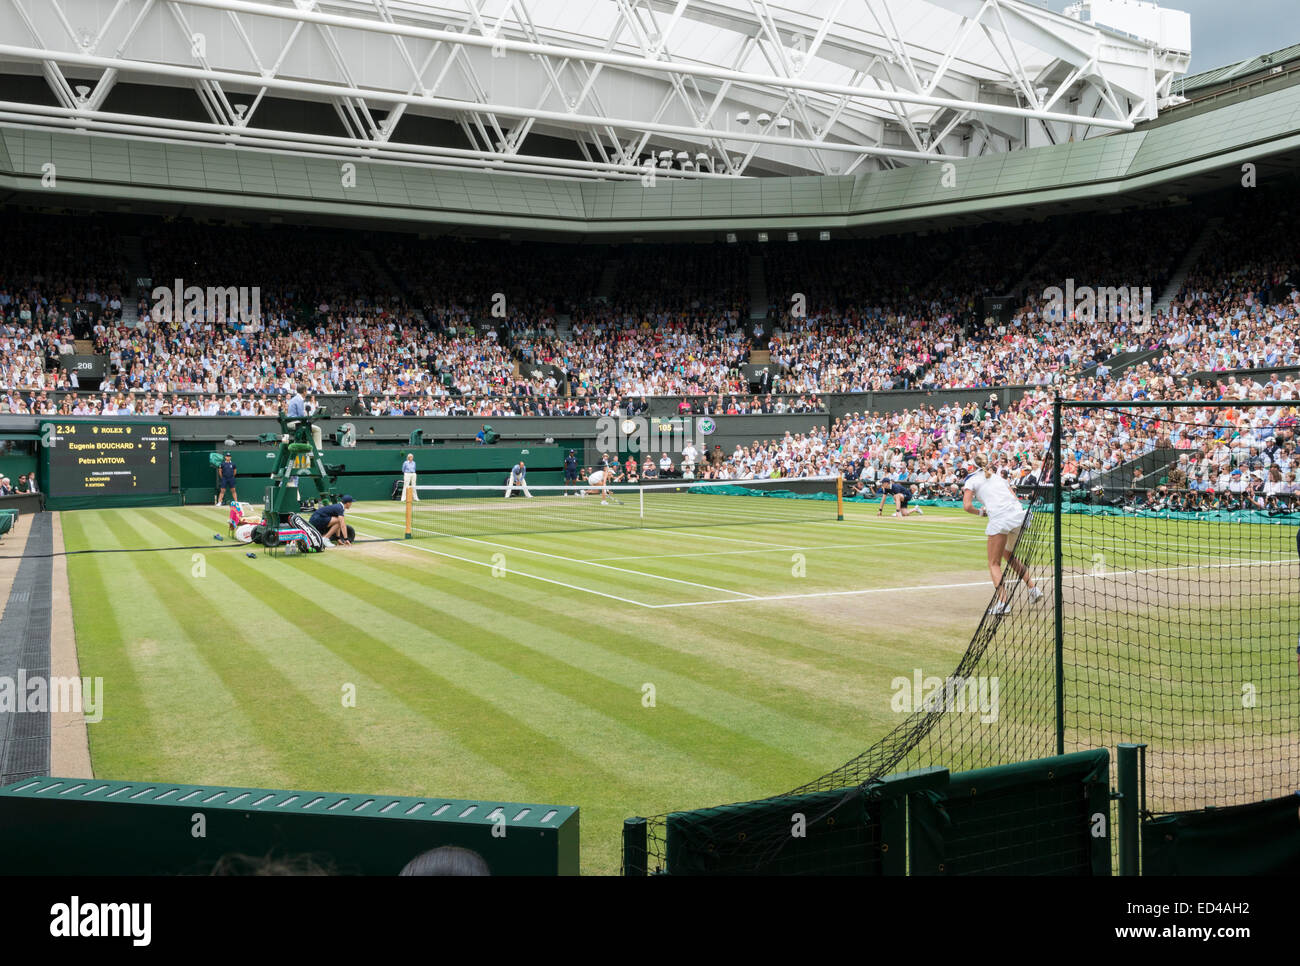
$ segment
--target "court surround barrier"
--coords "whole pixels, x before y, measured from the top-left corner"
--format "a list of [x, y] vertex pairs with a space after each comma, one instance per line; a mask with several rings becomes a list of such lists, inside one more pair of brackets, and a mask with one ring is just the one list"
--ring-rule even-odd
[[207, 875], [223, 855], [287, 858], [306, 854], [340, 874], [396, 876], [409, 860], [434, 847], [461, 846], [482, 855], [493, 875], [577, 875], [579, 870], [579, 811], [578, 807], [424, 797], [297, 791], [222, 786], [41, 777], [0, 789], [0, 875]]
[[1142, 875], [1300, 875], [1300, 793], [1292, 795], [1244, 805], [1168, 814], [1142, 822]]
[[688, 875], [752, 874], [935, 875], [1012, 874], [1106, 876], [1111, 874], [1111, 836], [1108, 779], [1110, 755], [1104, 748], [954, 774], [943, 768], [927, 768], [895, 775], [857, 787], [670, 813], [661, 827], [666, 868], [648, 869], [648, 836], [660, 830], [645, 818], [630, 818], [624, 824], [622, 873]]

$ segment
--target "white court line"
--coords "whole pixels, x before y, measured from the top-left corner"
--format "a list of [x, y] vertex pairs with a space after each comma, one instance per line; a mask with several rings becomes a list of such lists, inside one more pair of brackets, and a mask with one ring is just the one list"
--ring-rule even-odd
[[841, 591], [834, 591], [755, 597], [748, 600], [726, 599], [647, 605], [654, 608], [673, 608], [735, 603], [762, 602], [843, 596], [851, 596], [924, 590], [965, 588], [982, 586], [991, 587], [991, 581], [987, 580], [937, 585], [921, 585]]
[[[1117, 551], [1116, 556], [1142, 557], [1147, 555], [1181, 557], [1197, 557], [1206, 555], [1197, 551], [1182, 551], [1162, 548], [1167, 544], [1144, 544], [1136, 546], [1131, 545], [1095, 543], [1085, 540], [1063, 540], [1063, 545], [1086, 550], [1106, 550]], [[1250, 556], [1250, 547], [1230, 548], [1239, 552], [1218, 554], [1214, 556], [1234, 560], [1258, 560]], [[1289, 551], [1279, 551], [1280, 556], [1289, 557]]]
[[[958, 589], [990, 585], [987, 580], [938, 585], [914, 585], [898, 587], [762, 596], [743, 594], [736, 598], [656, 604], [650, 604], [537, 575], [505, 568], [505, 572], [649, 609], [664, 609], [737, 603], [774, 601], [862, 595], [935, 589]], [[1100, 574], [1075, 574], [1065, 577], [1067, 581], [1083, 579], [1109, 579], [1117, 577], [1206, 569], [1224, 569], [1292, 563], [1289, 557], [1275, 560], [1259, 560], [1231, 563], [1111, 571]], [[494, 565], [456, 555], [402, 542], [397, 545], [489, 568]], [[555, 557], [555, 555], [448, 534], [455, 539], [462, 539], [497, 547]], [[742, 593], [724, 588], [711, 588], [705, 585], [695, 584], [699, 586], [734, 594]], [[574, 558], [557, 557], [571, 562], [599, 564]], [[382, 525], [404, 528], [404, 524], [397, 524], [374, 520]], [[1050, 585], [1051, 576], [1041, 576], [1040, 581]]]
[[959, 542], [982, 541], [985, 537], [981, 534], [962, 537], [955, 537], [942, 539], [881, 543], [868, 543], [841, 545], [777, 547], [766, 549], [717, 551], [692, 553], [619, 556], [591, 559], [600, 561], [650, 559], [672, 559], [686, 557], [772, 553], [780, 553], [790, 550], [798, 551], [854, 549], [872, 549], [884, 547], [917, 546]]
[[[655, 609], [687, 607], [724, 604], [758, 602], [845, 596], [855, 596], [882, 593], [938, 589], [952, 589], [982, 586], [991, 587], [991, 581], [974, 581], [974, 582], [939, 585], [919, 585], [889, 588], [874, 588], [846, 591], [835, 591], [756, 597], [746, 600], [727, 599], [646, 605]], [[1281, 563], [1292, 564], [1292, 560], [1266, 560], [1237, 563], [1158, 568], [1128, 571], [1112, 571], [1101, 574], [1078, 574], [1066, 576], [1066, 582], [1081, 579], [1108, 579], [1117, 577], [1202, 569], [1223, 569], [1253, 566], [1269, 566]], [[1044, 584], [1050, 584], [1051, 576], [1042, 576], [1037, 579]]]
[[[675, 554], [624, 555], [590, 559], [586, 562], [645, 559], [664, 559], [701, 556], [775, 552], [782, 550], [799, 551], [814, 549], [841, 549], [836, 546], [815, 547], [781, 544], [765, 541], [748, 540], [705, 533], [676, 533], [677, 528], [655, 528], [651, 530], [635, 530], [630, 532], [648, 535], [667, 532], [680, 536], [757, 545], [766, 549], [750, 551], [723, 551]], [[1197, 557], [1200, 552], [1165, 548], [1186, 546], [1176, 541], [1143, 543], [1138, 549], [1134, 545], [1096, 542], [1075, 534], [1064, 536], [1063, 545], [1090, 550], [1122, 551], [1130, 556], [1155, 555], [1179, 557]], [[921, 536], [942, 534], [944, 530], [926, 530], [926, 522], [919, 521], [915, 524], [874, 521], [848, 525], [867, 530], [876, 529], [896, 533], [912, 533]], [[982, 539], [984, 534], [973, 532], [970, 536], [949, 538], [942, 540], [919, 540], [893, 543], [846, 545], [842, 548], [864, 548], [899, 546], [921, 546], [939, 543]], [[847, 521], [816, 520], [812, 521], [791, 521], [803, 525], [823, 525], [844, 527]], [[1249, 560], [1250, 547], [1240, 547], [1241, 553], [1225, 554], [1229, 560]], [[387, 526], [400, 525], [368, 517]], [[951, 518], [946, 522], [955, 523], [966, 522], [956, 518]], [[1289, 551], [1278, 551], [1285, 559], [1289, 558]], [[711, 589], [720, 589], [731, 594], [739, 592], [699, 585]], [[782, 525], [770, 522], [751, 525]], [[976, 531], [974, 523], [971, 531]], [[564, 557], [560, 559], [579, 559]], [[468, 540], [474, 538], [459, 537]], [[540, 551], [524, 551], [536, 553]]]
[[917, 520], [913, 517], [906, 518], [917, 522], [902, 523], [900, 518], [886, 517], [870, 521], [846, 519], [842, 521], [832, 520], [820, 520], [800, 521], [801, 525], [812, 525], [833, 526], [839, 528], [853, 528], [867, 530], [877, 530], [881, 529], [899, 532], [913, 532], [937, 534], [951, 532], [953, 525], [968, 524], [973, 531], [979, 526], [975, 520], [965, 521], [954, 519], [936, 529], [931, 528], [931, 524], [941, 522], [928, 517]]
[[[712, 533], [693, 532], [696, 527], [743, 527], [749, 530], [771, 526], [789, 526], [824, 525], [882, 530], [900, 533], [939, 534], [950, 532], [950, 527], [933, 530], [927, 528], [928, 523], [970, 523], [972, 530], [976, 528], [975, 520], [966, 521], [956, 518], [942, 518], [932, 517], [912, 523], [900, 523], [888, 518], [869, 522], [826, 520], [792, 519], [784, 521], [770, 520], [753, 520], [739, 514], [734, 521], [719, 523], [717, 516], [709, 515], [707, 524], [684, 522], [677, 526], [644, 528], [596, 527], [590, 532], [624, 531], [630, 534], [644, 534], [648, 536], [661, 533], [672, 533], [692, 539], [720, 541], [780, 549], [799, 550], [797, 546], [772, 541], [739, 538]], [[441, 532], [425, 528], [427, 532]]]
[[[1199, 556], [1198, 552], [1190, 552], [1164, 548], [1182, 547], [1187, 545], [1176, 540], [1166, 541], [1148, 541], [1141, 544], [1141, 550], [1134, 550], [1135, 544], [1120, 544], [1095, 542], [1077, 533], [1064, 535], [1063, 544], [1094, 549], [1127, 551], [1135, 555], [1145, 552], [1160, 553], [1164, 555], [1191, 556]], [[939, 533], [943, 531], [924, 529], [930, 521], [929, 517], [914, 524], [892, 524], [879, 521], [869, 522], [835, 521], [807, 521], [809, 524], [843, 526], [847, 523], [851, 526], [866, 529], [884, 527], [898, 532]], [[946, 523], [953, 524], [967, 522], [955, 517], [943, 519]], [[1237, 549], [1249, 553], [1252, 548], [1246, 547], [1227, 549]], [[972, 530], [979, 525], [972, 521]]]
[[[691, 586], [712, 591], [733, 594], [740, 598], [751, 598], [755, 595], [730, 589], [616, 566], [505, 544], [451, 534], [444, 535], [452, 538], [515, 552], [535, 555], [658, 580]], [[378, 524], [405, 529], [405, 525], [373, 520]], [[372, 519], [359, 514], [362, 519]], [[432, 534], [438, 531], [424, 531]]]
[[[912, 514], [904, 519], [917, 520], [916, 524], [891, 524], [895, 520], [900, 520], [905, 518], [892, 516], [892, 511], [883, 515], [866, 512], [862, 513], [846, 513], [846, 519], [842, 521], [836, 520], [820, 520], [808, 521], [820, 524], [825, 523], [848, 524], [856, 526], [877, 526], [885, 524], [908, 526], [917, 526], [936, 525], [949, 526], [976, 522], [976, 518], [968, 513], [961, 516], [949, 515], [941, 516], [933, 512], [937, 508], [931, 508], [932, 513]], [[963, 517], [970, 517], [969, 521]]]
[[[761, 541], [722, 536], [710, 533], [677, 532], [682, 529], [690, 529], [685, 525], [681, 528], [657, 528], [637, 531], [648, 534], [667, 532], [691, 538], [722, 541], [763, 546], [776, 550], [785, 549], [798, 549], [782, 544], [778, 544], [771, 541]], [[733, 524], [722, 524], [726, 526], [753, 526], [737, 522]]]
[[[684, 522], [676, 526], [645, 528], [614, 526], [601, 526], [592, 529], [596, 530], [626, 530], [630, 532], [675, 532], [703, 525], [718, 525], [718, 517], [716, 513], [702, 513], [698, 514], [707, 519], [707, 524]], [[780, 548], [784, 546], [773, 542], [729, 537], [713, 534], [685, 533], [680, 535], [698, 539], [715, 540]], [[781, 522], [768, 520], [755, 522], [748, 519], [748, 515], [740, 511], [732, 511], [735, 521], [722, 524], [722, 526], [740, 526], [787, 525], [806, 521], [794, 520]], [[479, 511], [481, 507], [460, 507], [453, 509]], [[567, 502], [563, 504], [545, 504], [549, 506], [573, 506]], [[427, 530], [427, 532], [443, 533], [441, 531]], [[443, 509], [436, 512], [448, 512]]]
[[[757, 525], [740, 522], [717, 524], [715, 520], [705, 524], [695, 524], [685, 523], [672, 527], [620, 528], [620, 532], [630, 536], [640, 535], [653, 536], [657, 534], [666, 533], [689, 538], [748, 544], [778, 549], [797, 549], [767, 540], [755, 540], [730, 537], [712, 533], [699, 533], [691, 532], [695, 526], [713, 527], [717, 526], [726, 527], [742, 526], [749, 527]], [[560, 531], [556, 535], [561, 537], [573, 531]], [[689, 532], [678, 532], [684, 530]]]
[[[566, 588], [645, 608], [652, 608], [656, 606], [639, 601], [591, 589], [542, 576], [508, 568], [502, 567], [503, 572]], [[390, 541], [399, 547], [424, 552], [491, 569], [496, 565], [425, 547], [416, 545], [403, 541]]]

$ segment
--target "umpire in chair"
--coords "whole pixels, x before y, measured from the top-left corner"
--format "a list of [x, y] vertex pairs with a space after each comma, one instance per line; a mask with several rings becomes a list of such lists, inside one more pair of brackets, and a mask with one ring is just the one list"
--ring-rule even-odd
[[[305, 386], [297, 383], [294, 394], [289, 401], [286, 411], [286, 417], [289, 421], [287, 424], [290, 429], [297, 429], [298, 421], [306, 418]], [[322, 431], [318, 424], [313, 423], [311, 427], [313, 441], [317, 451], [323, 451], [322, 440]]]

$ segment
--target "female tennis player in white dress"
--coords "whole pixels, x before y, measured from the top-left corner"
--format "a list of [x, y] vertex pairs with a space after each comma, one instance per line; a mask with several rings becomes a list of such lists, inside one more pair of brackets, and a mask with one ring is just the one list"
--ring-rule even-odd
[[609, 487], [615, 480], [615, 471], [609, 467], [605, 467], [590, 474], [588, 481], [590, 488], [582, 491], [580, 495], [584, 497], [588, 495], [600, 495], [602, 499], [602, 505], [607, 505], [610, 498]]
[[[1009, 613], [1009, 589], [1003, 585], [1002, 564], [1004, 560], [1028, 587], [1031, 602], [1042, 599], [1042, 592], [1029, 575], [1026, 567], [1013, 553], [1028, 515], [1008, 483], [984, 461], [972, 462], [966, 464], [968, 476], [963, 488], [963, 505], [966, 512], [987, 517], [989, 521], [986, 527], [988, 569], [997, 593], [997, 598], [990, 612], [996, 616]], [[973, 505], [976, 499], [981, 505], [978, 509]]]

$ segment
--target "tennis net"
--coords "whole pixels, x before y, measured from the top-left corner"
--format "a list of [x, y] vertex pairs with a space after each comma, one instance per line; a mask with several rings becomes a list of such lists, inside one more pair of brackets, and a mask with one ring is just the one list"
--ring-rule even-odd
[[420, 486], [408, 491], [406, 506], [406, 535], [413, 537], [456, 536], [584, 530], [657, 529], [831, 520], [843, 516], [839, 476], [778, 479], [719, 481], [683, 481], [637, 485], [614, 485], [601, 489], [585, 483], [529, 486], [526, 493], [517, 485], [506, 498], [506, 486]]

